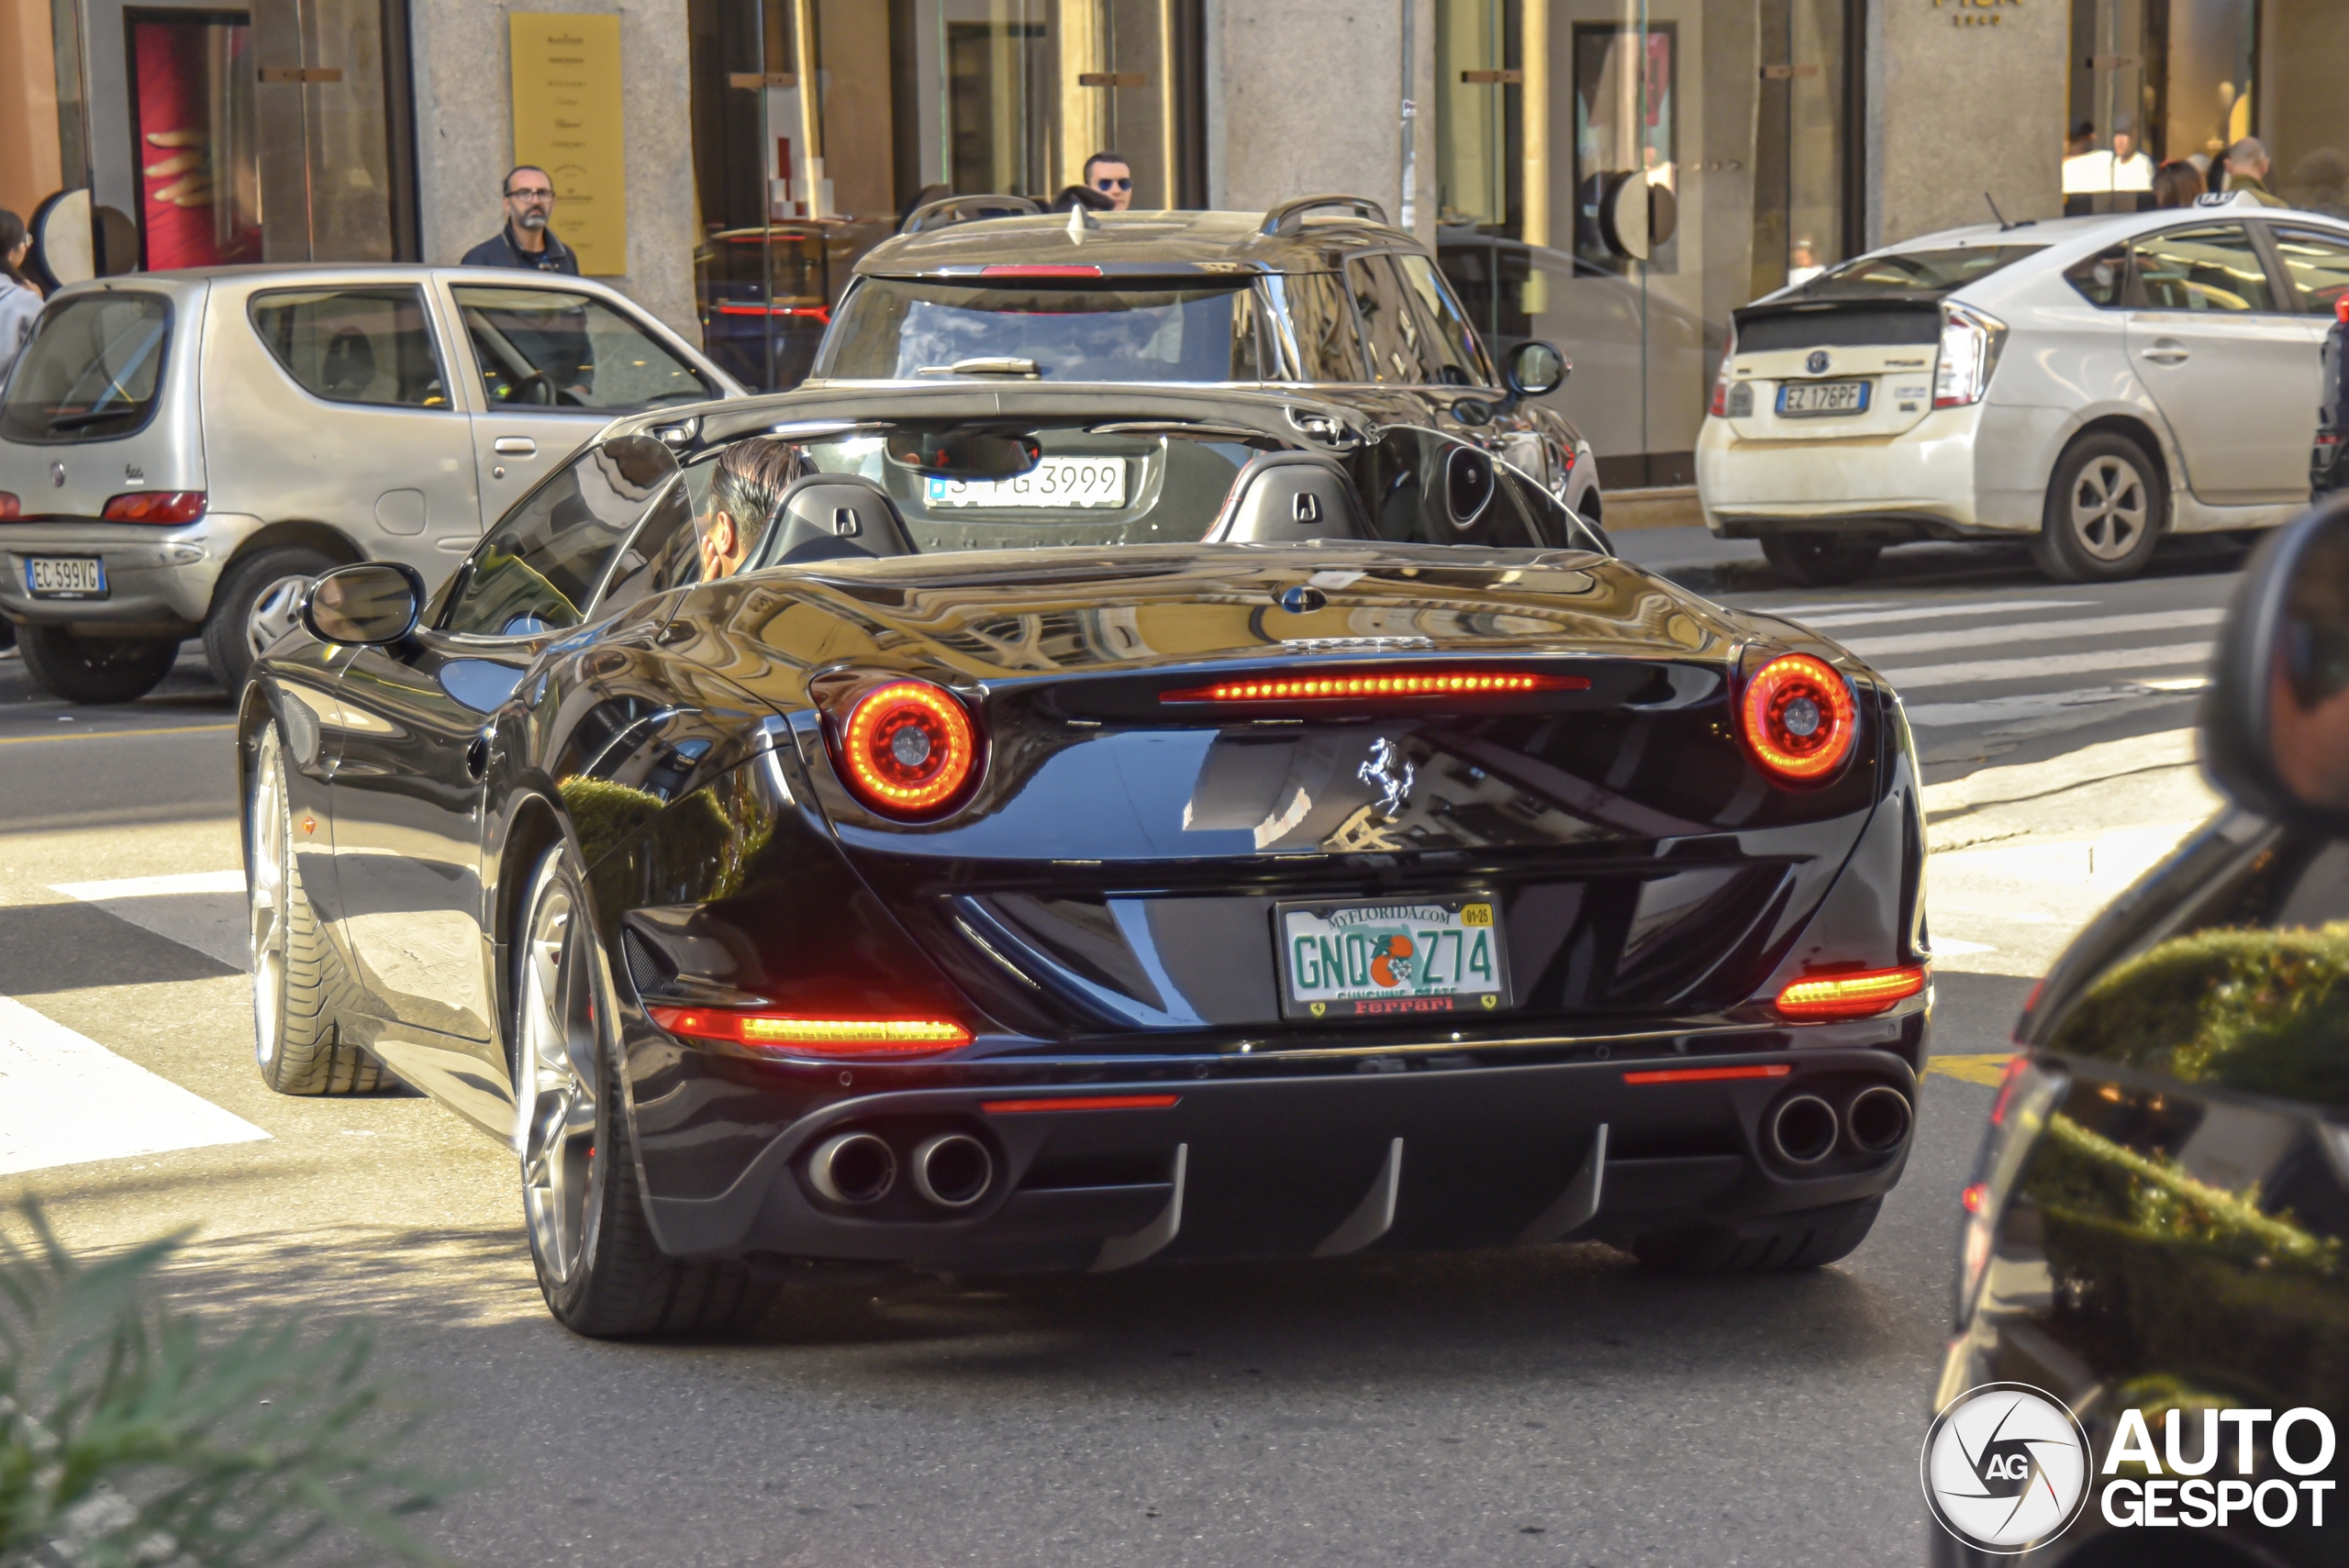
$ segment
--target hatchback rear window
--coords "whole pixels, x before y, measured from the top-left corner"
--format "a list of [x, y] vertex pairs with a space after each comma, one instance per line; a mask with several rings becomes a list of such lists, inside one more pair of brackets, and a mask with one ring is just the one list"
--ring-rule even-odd
[[170, 303], [161, 295], [124, 290], [83, 295], [49, 306], [8, 379], [0, 407], [0, 436], [21, 442], [57, 443], [101, 440], [131, 435], [146, 426], [156, 406], [172, 321]]
[[1960, 247], [1867, 256], [1840, 266], [1803, 285], [1802, 294], [1833, 293], [1839, 295], [1872, 294], [1894, 296], [1947, 293], [1984, 278], [2044, 248], [2035, 245]]
[[1219, 382], [1261, 380], [1255, 295], [1247, 288], [1051, 288], [875, 278], [865, 281], [845, 302], [829, 335], [816, 374], [834, 378], [895, 380], [951, 376], [959, 362], [1008, 359], [1032, 361], [1039, 377], [1054, 382]]

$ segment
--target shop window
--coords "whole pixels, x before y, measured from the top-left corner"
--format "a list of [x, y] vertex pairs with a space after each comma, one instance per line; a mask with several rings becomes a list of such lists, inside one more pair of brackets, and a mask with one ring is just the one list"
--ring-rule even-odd
[[184, 18], [139, 17], [129, 23], [133, 177], [139, 194], [143, 265], [150, 271], [262, 261], [263, 257], [255, 117], [252, 28], [240, 17], [232, 19], [198, 14]]
[[256, 296], [250, 309], [254, 329], [284, 369], [306, 392], [332, 402], [447, 409], [450, 405], [420, 289], [413, 287], [373, 288], [269, 293]]

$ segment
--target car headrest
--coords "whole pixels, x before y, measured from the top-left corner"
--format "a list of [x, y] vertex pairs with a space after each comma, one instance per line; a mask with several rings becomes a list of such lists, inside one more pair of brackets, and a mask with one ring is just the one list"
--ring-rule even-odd
[[875, 557], [907, 555], [917, 552], [899, 510], [877, 483], [858, 474], [814, 473], [794, 482], [778, 500], [773, 530], [776, 535], [773, 546], [763, 553], [764, 564], [786, 564], [861, 555]]
[[1308, 452], [1280, 451], [1258, 454], [1238, 473], [1222, 511], [1202, 542], [1252, 543], [1370, 538], [1354, 487], [1345, 471], [1330, 459]]

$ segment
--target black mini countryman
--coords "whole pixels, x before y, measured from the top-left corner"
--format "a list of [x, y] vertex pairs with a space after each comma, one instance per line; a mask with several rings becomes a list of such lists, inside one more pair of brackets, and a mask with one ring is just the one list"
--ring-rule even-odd
[[808, 1263], [947, 1270], [1109, 1269], [1191, 1258], [1614, 1240], [1659, 1267], [1718, 1271], [1815, 1267], [1857, 1246], [1906, 1162], [1930, 1006], [1916, 757], [1894, 695], [1850, 653], [1787, 622], [1728, 611], [1615, 559], [1543, 485], [1470, 442], [1300, 397], [1229, 390], [952, 384], [826, 390], [624, 421], [516, 508], [436, 595], [382, 563], [330, 573], [244, 693], [240, 722], [262, 1073], [286, 1093], [363, 1090], [391, 1071], [515, 1146], [543, 1293], [559, 1319], [589, 1335], [705, 1330], [740, 1322]]
[[[2349, 1467], [2336, 1440], [2349, 1436], [2349, 502], [2334, 501], [2274, 537], [2249, 568], [2224, 630], [2201, 721], [2205, 762], [2231, 806], [2092, 923], [2032, 995], [1964, 1207], [1957, 1325], [1933, 1405], [1942, 1410], [1983, 1384], [2027, 1384], [2071, 1407], [2092, 1454], [2077, 1518], [2055, 1536], [1980, 1552], [1936, 1529], [1933, 1561], [1946, 1564], [2310, 1565], [2349, 1562]], [[2030, 1482], [2020, 1475], [1987, 1492], [2018, 1495]]]

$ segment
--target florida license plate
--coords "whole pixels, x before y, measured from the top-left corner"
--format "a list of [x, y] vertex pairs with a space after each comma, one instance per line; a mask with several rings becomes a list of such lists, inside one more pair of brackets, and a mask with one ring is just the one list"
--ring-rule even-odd
[[27, 588], [32, 596], [41, 598], [102, 598], [108, 593], [101, 558], [71, 557], [30, 557], [26, 562]]
[[1044, 457], [1027, 473], [999, 481], [959, 481], [930, 479], [925, 497], [930, 507], [1047, 508], [1123, 507], [1127, 492], [1126, 461], [1120, 458]]
[[1783, 417], [1809, 417], [1865, 413], [1868, 406], [1871, 383], [1862, 380], [1827, 382], [1796, 382], [1782, 384], [1778, 395], [1777, 413]]
[[1486, 894], [1448, 899], [1277, 906], [1285, 1017], [1319, 1019], [1491, 1013], [1508, 1007], [1510, 998], [1497, 901]]

